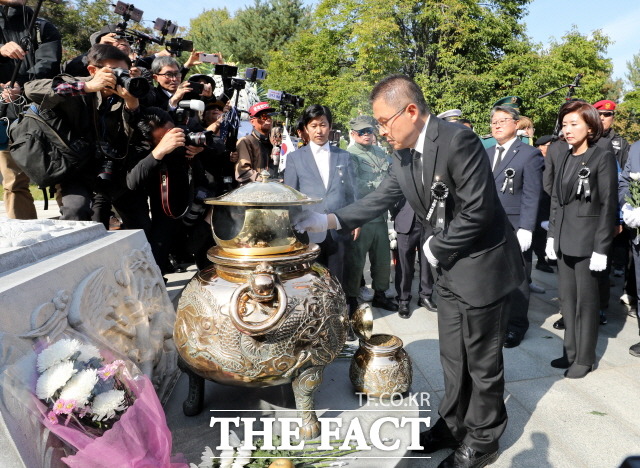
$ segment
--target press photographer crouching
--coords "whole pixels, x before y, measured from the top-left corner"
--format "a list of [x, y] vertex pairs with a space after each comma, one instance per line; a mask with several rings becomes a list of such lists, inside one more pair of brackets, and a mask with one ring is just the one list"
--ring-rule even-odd
[[25, 93], [28, 99], [40, 105], [40, 112], [46, 111], [55, 113], [70, 131], [70, 144], [82, 158], [83, 164], [60, 182], [62, 197], [61, 220], [90, 220], [102, 222], [107, 228], [112, 204], [121, 216], [125, 228], [149, 230], [150, 223], [145, 195], [127, 189], [125, 179], [129, 157], [129, 145], [132, 134], [131, 123], [139, 109], [138, 96], [148, 91], [148, 83], [143, 78], [133, 79], [128, 74], [131, 62], [125, 53], [111, 45], [99, 44], [93, 46], [87, 54], [89, 78], [60, 75], [52, 79], [33, 80], [25, 85]]
[[213, 135], [209, 132], [190, 133], [183, 128], [176, 126], [169, 113], [157, 107], [151, 107], [143, 110], [137, 124], [142, 143], [138, 149], [139, 161], [126, 176], [129, 189], [143, 192], [149, 197], [152, 221], [152, 225], [149, 239], [154, 257], [163, 274], [168, 271], [169, 255], [177, 243], [188, 245], [190, 253], [195, 255], [197, 265], [200, 269], [209, 264], [205, 251], [213, 245], [211, 231], [204, 219], [207, 207], [202, 200], [214, 195], [202, 165], [202, 158], [211, 157], [211, 151], [204, 146], [212, 144]]

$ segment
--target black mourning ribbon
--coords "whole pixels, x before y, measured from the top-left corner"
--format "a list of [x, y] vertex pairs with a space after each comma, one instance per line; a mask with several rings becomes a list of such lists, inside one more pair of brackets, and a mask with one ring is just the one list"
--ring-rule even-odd
[[515, 169], [511, 168], [507, 168], [504, 172], [505, 178], [504, 182], [501, 188], [501, 192], [504, 193], [507, 189], [508, 187], [510, 194], [514, 194], [514, 178], [516, 173]]
[[432, 184], [431, 189], [432, 204], [427, 215], [427, 220], [429, 220], [430, 222], [435, 210], [436, 216], [436, 228], [445, 229], [446, 202], [449, 192], [447, 185], [443, 182], [438, 180], [439, 179], [436, 175], [436, 181]]
[[576, 197], [579, 198], [584, 189], [584, 194], [585, 198], [590, 198], [590, 190], [589, 177], [591, 172], [588, 167], [584, 166], [579, 170], [578, 174], [579, 178], [579, 182], [576, 194]]

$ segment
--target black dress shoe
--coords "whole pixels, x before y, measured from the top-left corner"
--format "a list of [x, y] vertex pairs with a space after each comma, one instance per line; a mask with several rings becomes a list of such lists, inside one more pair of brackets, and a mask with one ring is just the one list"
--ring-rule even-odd
[[542, 263], [543, 262], [537, 262], [535, 268], [541, 271], [549, 273], [554, 273], [554, 271], [552, 267], [547, 263], [546, 262]]
[[562, 369], [566, 369], [570, 367], [571, 365], [566, 356], [563, 356], [563, 357], [552, 360], [550, 364], [552, 367]]
[[374, 298], [372, 302], [372, 306], [380, 308], [391, 311], [398, 311], [399, 307], [397, 303], [392, 299], [387, 298], [384, 292], [375, 291]]
[[422, 297], [420, 298], [419, 298], [417, 303], [419, 307], [423, 307], [427, 309], [428, 311], [433, 312], [437, 312], [437, 306], [430, 297]]
[[444, 449], [456, 449], [461, 443], [453, 437], [444, 420], [439, 419], [436, 423], [433, 428], [420, 434], [420, 445], [424, 448], [420, 450], [413, 450], [414, 452], [421, 453], [432, 453]]
[[482, 468], [496, 461], [498, 457], [498, 451], [486, 453], [477, 451], [463, 444], [461, 444], [455, 451], [441, 462], [438, 466], [438, 468]]
[[563, 318], [562, 317], [552, 324], [554, 329], [563, 330], [565, 329], [565, 326]]
[[402, 318], [406, 319], [410, 318], [411, 314], [410, 307], [409, 309], [409, 304], [405, 303], [400, 303], [398, 306], [398, 315]]
[[504, 347], [506, 348], [510, 348], [517, 347], [521, 342], [522, 341], [522, 337], [517, 333], [513, 331], [508, 331], [505, 336]]
[[608, 322], [605, 311], [604, 310], [600, 310], [599, 313], [599, 321], [600, 325], [604, 325], [608, 323]]
[[564, 374], [566, 378], [570, 378], [575, 379], [582, 378], [584, 377], [593, 370], [593, 366], [589, 366], [581, 365], [573, 363], [567, 370]]

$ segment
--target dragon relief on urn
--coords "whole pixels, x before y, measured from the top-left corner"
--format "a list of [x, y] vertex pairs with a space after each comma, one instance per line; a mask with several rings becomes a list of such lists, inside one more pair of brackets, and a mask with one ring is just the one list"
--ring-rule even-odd
[[[262, 181], [248, 184], [224, 196], [206, 201], [214, 206], [213, 231], [218, 245], [208, 252], [214, 266], [198, 273], [185, 288], [180, 300], [173, 336], [180, 356], [180, 365], [190, 376], [189, 398], [183, 404], [184, 414], [193, 415], [202, 411], [204, 378], [225, 384], [259, 387], [292, 383], [298, 415], [304, 420], [300, 435], [306, 439], [319, 435], [319, 424], [313, 408], [313, 393], [322, 381], [323, 368], [337, 357], [345, 343], [349, 322], [345, 297], [341, 287], [326, 268], [314, 262], [320, 249], [294, 233], [289, 218], [291, 210], [321, 200], [311, 199], [289, 187], [263, 177]], [[371, 321], [362, 321], [362, 334], [370, 332]]]

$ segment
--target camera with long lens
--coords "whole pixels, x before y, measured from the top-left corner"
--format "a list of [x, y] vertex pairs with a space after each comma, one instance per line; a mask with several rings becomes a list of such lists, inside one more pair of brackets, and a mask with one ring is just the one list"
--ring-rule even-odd
[[150, 85], [147, 79], [143, 77], [131, 77], [128, 70], [121, 68], [114, 68], [113, 72], [117, 80], [117, 85], [119, 85], [126, 89], [130, 94], [137, 98], [141, 98], [147, 95], [150, 90]]
[[208, 147], [212, 147], [214, 143], [214, 132], [210, 131], [204, 131], [200, 132], [190, 132], [185, 134], [185, 146]]
[[203, 187], [197, 187], [194, 194], [194, 198], [187, 212], [182, 219], [184, 225], [191, 227], [203, 216], [207, 208], [204, 199], [215, 197], [214, 193]]
[[107, 141], [98, 141], [96, 144], [97, 150], [97, 154], [102, 157], [102, 161], [98, 178], [104, 181], [111, 181], [112, 179], [116, 161], [123, 159], [119, 152]]

